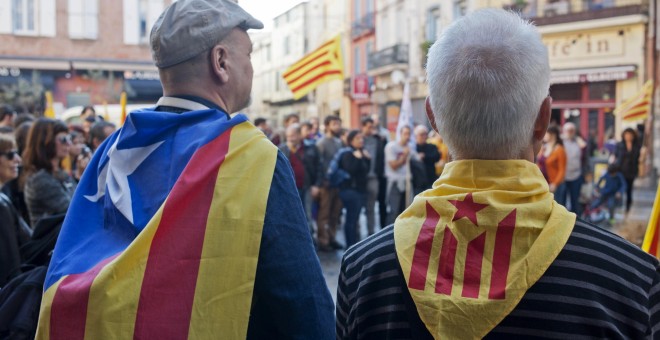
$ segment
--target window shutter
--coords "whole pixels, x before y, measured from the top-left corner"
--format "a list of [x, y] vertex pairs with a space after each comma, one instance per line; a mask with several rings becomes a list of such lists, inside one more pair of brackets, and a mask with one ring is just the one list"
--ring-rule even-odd
[[12, 9], [10, 1], [0, 1], [0, 34], [7, 34], [12, 33]]
[[164, 0], [148, 0], [147, 23], [147, 38], [149, 38], [151, 30], [154, 24], [157, 20], [164, 9]]
[[39, 0], [39, 35], [49, 37], [54, 37], [56, 34], [56, 7], [55, 0]]
[[82, 0], [68, 0], [68, 30], [70, 38], [82, 38], [84, 33], [82, 17], [81, 13], [83, 4]]
[[89, 39], [97, 39], [98, 35], [98, 0], [88, 0], [85, 4], [85, 10], [84, 14], [85, 20], [84, 20], [86, 28], [86, 37]]
[[138, 1], [132, 0], [123, 0], [123, 8], [124, 30], [124, 44], [135, 45], [139, 44], [139, 28], [138, 5]]

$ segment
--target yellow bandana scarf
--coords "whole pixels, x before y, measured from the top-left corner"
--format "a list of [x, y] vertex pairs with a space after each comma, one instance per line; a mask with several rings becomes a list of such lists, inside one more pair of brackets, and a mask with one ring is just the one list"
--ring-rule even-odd
[[500, 161], [466, 160], [447, 164], [442, 175], [434, 184], [433, 188], [417, 196], [411, 206], [395, 220], [394, 233], [397, 255], [410, 292], [422, 321], [436, 339], [459, 339], [482, 338], [506, 317], [515, 307], [529, 288], [541, 277], [563, 248], [573, 228], [576, 217], [554, 201], [543, 176], [535, 164], [522, 160]]

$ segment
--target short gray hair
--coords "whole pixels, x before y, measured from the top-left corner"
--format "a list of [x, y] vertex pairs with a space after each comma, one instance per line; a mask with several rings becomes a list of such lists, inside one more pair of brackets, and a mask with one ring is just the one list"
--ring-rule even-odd
[[533, 126], [542, 103], [548, 94], [550, 71], [547, 51], [535, 26], [513, 13], [498, 9], [484, 9], [472, 13], [449, 26], [438, 41], [429, 49], [427, 69], [431, 107], [434, 113], [438, 129], [450, 151], [456, 158], [487, 159], [516, 159], [532, 141]]

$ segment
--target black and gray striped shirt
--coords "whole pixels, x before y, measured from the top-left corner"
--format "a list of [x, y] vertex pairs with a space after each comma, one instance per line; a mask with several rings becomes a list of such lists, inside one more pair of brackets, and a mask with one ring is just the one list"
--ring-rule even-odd
[[[604, 338], [611, 339], [660, 339], [660, 268], [657, 260], [616, 235], [582, 221], [578, 221], [566, 245], [544, 275], [531, 287], [517, 306], [486, 338], [549, 338], [582, 339]], [[348, 250], [342, 262], [337, 296], [337, 339], [432, 339], [417, 313], [396, 257], [393, 230], [390, 226]]]

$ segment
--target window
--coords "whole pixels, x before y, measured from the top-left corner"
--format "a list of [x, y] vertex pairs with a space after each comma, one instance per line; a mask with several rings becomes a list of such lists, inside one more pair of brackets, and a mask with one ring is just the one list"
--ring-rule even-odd
[[98, 0], [68, 0], [69, 22], [69, 37], [75, 39], [96, 39], [98, 35]]
[[266, 53], [266, 61], [268, 61], [268, 63], [271, 59], [271, 44], [267, 44], [265, 48], [266, 52], [265, 55]]
[[430, 41], [433, 42], [437, 40], [438, 29], [440, 18], [440, 9], [438, 6], [430, 7], [427, 12], [426, 21], [426, 41]]
[[0, 32], [5, 33], [13, 33], [17, 35], [30, 35], [34, 36], [38, 35], [51, 37], [55, 36], [56, 26], [56, 0], [4, 0], [0, 6]]
[[354, 49], [354, 75], [360, 74], [361, 70], [361, 61], [360, 46], [356, 46]]
[[280, 91], [280, 84], [282, 80], [281, 76], [279, 71], [278, 70], [275, 74], [275, 91], [278, 92]]
[[288, 36], [287, 35], [284, 39], [283, 47], [284, 49], [284, 54], [285, 56], [290, 54], [290, 37]]
[[368, 15], [373, 13], [374, 12], [373, 5], [373, 1], [375, 0], [365, 0], [366, 2], [366, 14]]
[[454, 19], [457, 19], [465, 15], [467, 11], [467, 1], [465, 0], [454, 0]]
[[366, 44], [366, 71], [369, 71], [371, 68], [370, 58], [373, 51], [373, 43], [372, 41], [368, 41]]
[[124, 36], [124, 42], [131, 45], [144, 44], [148, 43], [151, 29], [156, 20], [164, 9], [164, 0], [123, 0]]
[[354, 6], [354, 16], [355, 20], [359, 20], [361, 17], [361, 10], [362, 0], [353, 0]]
[[22, 33], [27, 34], [31, 33], [36, 34], [35, 13], [35, 0], [13, 0], [13, 29], [15, 33]]

